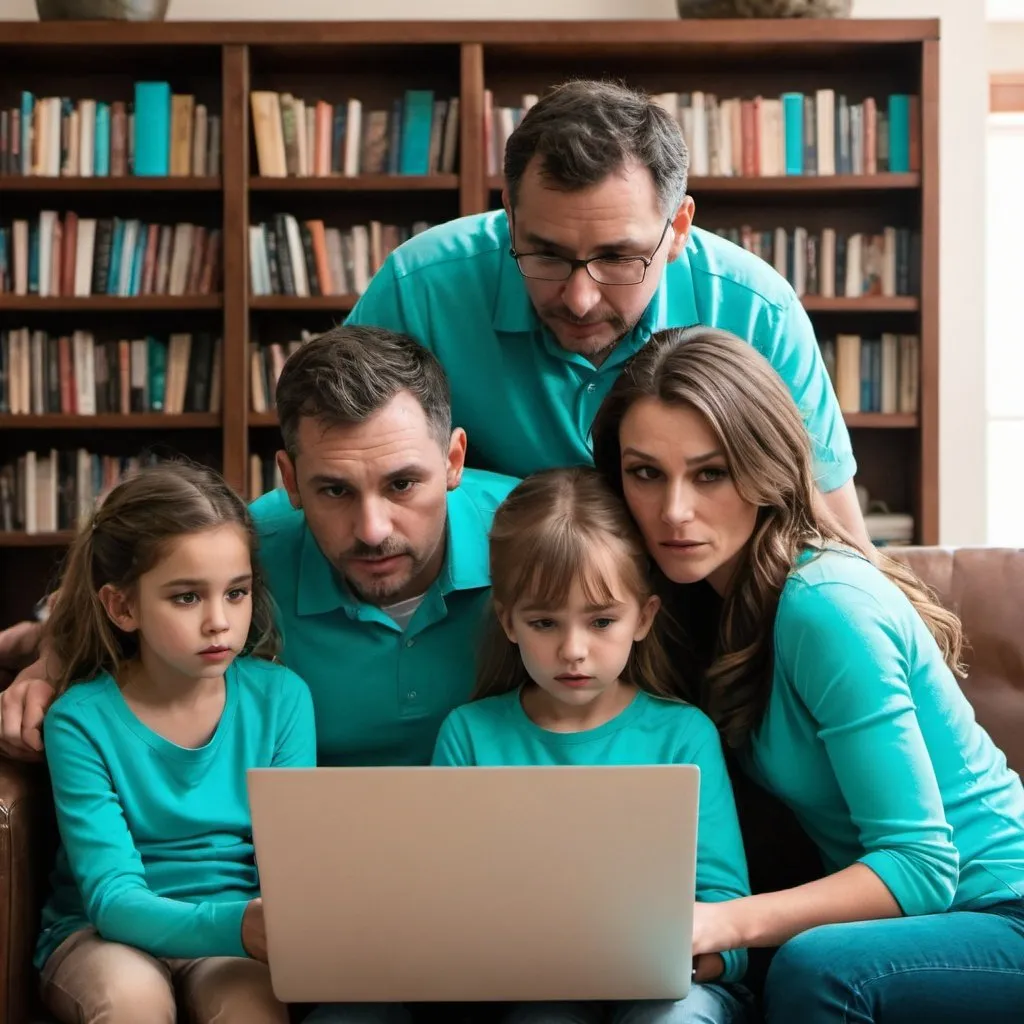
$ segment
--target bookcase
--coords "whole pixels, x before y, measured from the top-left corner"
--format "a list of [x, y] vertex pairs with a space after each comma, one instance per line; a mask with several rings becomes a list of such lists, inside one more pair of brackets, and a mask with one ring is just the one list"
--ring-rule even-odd
[[[278, 350], [340, 322], [358, 297], [352, 293], [295, 295], [255, 286], [249, 258], [260, 225], [319, 222], [342, 235], [370, 222], [408, 227], [496, 208], [500, 200], [493, 136], [525, 99], [570, 76], [614, 77], [659, 95], [751, 100], [830, 90], [866, 118], [866, 97], [884, 124], [889, 96], [911, 96], [912, 169], [873, 150], [874, 173], [866, 173], [865, 151], [833, 173], [741, 173], [717, 160], [689, 179], [699, 225], [756, 244], [786, 239], [790, 272], [800, 250], [806, 292], [806, 236], [881, 237], [886, 228], [912, 234], [915, 243], [901, 254], [901, 287], [846, 295], [842, 279], [802, 297], [825, 351], [839, 337], [916, 337], [916, 354], [903, 383], [914, 394], [902, 411], [846, 413], [859, 468], [857, 482], [893, 512], [912, 514], [914, 543], [938, 542], [938, 22], [931, 20], [733, 21], [99, 23], [0, 23], [0, 111], [18, 108], [25, 90], [37, 97], [90, 98], [119, 108], [118, 144], [134, 159], [132, 102], [137, 81], [167, 81], [172, 93], [191, 96], [220, 144], [187, 175], [0, 175], [0, 229], [50, 211], [84, 220], [136, 219], [143, 224], [191, 224], [219, 234], [216, 268], [180, 294], [129, 287], [120, 294], [62, 292], [56, 295], [0, 293], [0, 331], [67, 337], [74, 366], [76, 332], [87, 332], [116, 364], [117, 342], [156, 338], [158, 352], [175, 334], [208, 339], [217, 349], [193, 387], [206, 396], [156, 412], [129, 397], [127, 413], [115, 398], [84, 414], [53, 398], [61, 412], [0, 412], [0, 467], [28, 453], [71, 452], [54, 459], [49, 492], [73, 510], [74, 498], [62, 489], [84, 472], [78, 449], [115, 457], [178, 451], [212, 463], [246, 495], [259, 489], [251, 474], [267, 475], [278, 439], [273, 407], [253, 412], [254, 354], [277, 344]], [[365, 111], [388, 110], [411, 90], [430, 90], [436, 98], [459, 101], [454, 162], [440, 174], [346, 173], [340, 157], [336, 173], [260, 175], [252, 93], [300, 96], [313, 109], [323, 101], [339, 116], [356, 97]], [[39, 531], [0, 530], [0, 624], [26, 613], [43, 591], [70, 535], [67, 529]], [[862, 406], [856, 385], [850, 401], [855, 408], [877, 408], [868, 389]]]

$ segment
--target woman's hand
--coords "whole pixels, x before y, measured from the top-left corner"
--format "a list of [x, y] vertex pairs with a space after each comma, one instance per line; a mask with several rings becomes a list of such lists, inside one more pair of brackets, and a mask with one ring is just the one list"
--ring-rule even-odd
[[[694, 906], [693, 921], [693, 957], [698, 958], [705, 954], [714, 954], [745, 946], [734, 922], [734, 907], [741, 900], [730, 900], [721, 902], [696, 902]], [[698, 963], [698, 980], [701, 972]]]

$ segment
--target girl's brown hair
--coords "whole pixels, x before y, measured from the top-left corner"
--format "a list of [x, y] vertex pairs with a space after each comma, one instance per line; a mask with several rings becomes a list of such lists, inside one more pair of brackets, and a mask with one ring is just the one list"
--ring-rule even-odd
[[[495, 514], [490, 535], [490, 564], [493, 614], [481, 648], [474, 699], [510, 692], [531, 681], [516, 645], [509, 640], [499, 622], [499, 611], [510, 611], [525, 600], [551, 609], [564, 605], [575, 582], [582, 588], [588, 602], [604, 605], [628, 596], [612, 590], [617, 581], [642, 605], [652, 594], [646, 549], [626, 507], [596, 471], [586, 466], [548, 470], [527, 477], [508, 495]], [[673, 696], [667, 658], [658, 630], [659, 615], [645, 638], [634, 643], [621, 680], [660, 696]], [[605, 566], [613, 565], [618, 580], [610, 579]]]
[[244, 502], [213, 469], [187, 462], [168, 461], [140, 469], [115, 486], [80, 529], [68, 552], [59, 588], [46, 627], [45, 646], [54, 658], [58, 694], [77, 681], [85, 681], [106, 670], [116, 677], [138, 650], [136, 636], [121, 631], [111, 622], [98, 596], [102, 587], [108, 584], [128, 593], [142, 575], [156, 567], [174, 538], [234, 523], [246, 533], [253, 557], [252, 621], [243, 653], [272, 659], [279, 647], [271, 598], [257, 566], [256, 533]]
[[[723, 604], [715, 653], [707, 673], [677, 675], [677, 684], [687, 698], [707, 709], [731, 747], [740, 746], [759, 722], [769, 699], [773, 669], [773, 630], [780, 593], [801, 552], [835, 542], [860, 551], [906, 595], [932, 633], [952, 671], [962, 675], [963, 636], [958, 618], [944, 607], [907, 566], [876, 551], [865, 551], [817, 499], [808, 434], [793, 398], [773, 367], [748, 343], [725, 331], [703, 327], [659, 331], [630, 362], [601, 406], [592, 428], [595, 463], [611, 486], [622, 495], [620, 426], [629, 409], [638, 401], [652, 398], [670, 406], [691, 407], [704, 417], [724, 450], [732, 478], [741, 498], [759, 508], [755, 529]], [[672, 625], [686, 630], [686, 621]]]

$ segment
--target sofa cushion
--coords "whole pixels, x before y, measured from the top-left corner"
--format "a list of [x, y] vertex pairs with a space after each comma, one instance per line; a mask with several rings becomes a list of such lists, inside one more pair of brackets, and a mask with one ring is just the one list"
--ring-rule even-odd
[[1024, 550], [997, 548], [935, 548], [891, 548], [885, 552], [905, 561], [934, 591], [942, 603], [961, 617], [968, 645], [964, 657], [968, 670], [967, 678], [959, 681], [974, 709], [978, 721], [1005, 754], [1012, 769], [1024, 774]]

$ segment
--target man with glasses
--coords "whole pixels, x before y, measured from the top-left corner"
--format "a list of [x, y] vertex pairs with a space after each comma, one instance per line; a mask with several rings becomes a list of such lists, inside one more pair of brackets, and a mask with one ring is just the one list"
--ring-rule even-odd
[[502, 210], [459, 219], [421, 233], [390, 255], [346, 322], [379, 325], [412, 335], [437, 355], [451, 381], [454, 420], [470, 437], [469, 463], [519, 477], [546, 467], [590, 461], [589, 431], [596, 410], [626, 361], [659, 329], [701, 323], [726, 329], [756, 345], [788, 384], [805, 418], [813, 448], [817, 484], [826, 504], [852, 534], [868, 543], [853, 484], [855, 465], [848, 434], [809, 320], [794, 290], [768, 263], [708, 231], [693, 226], [694, 202], [686, 193], [688, 152], [676, 121], [646, 95], [613, 83], [575, 80], [556, 88], [531, 108], [506, 143]]

